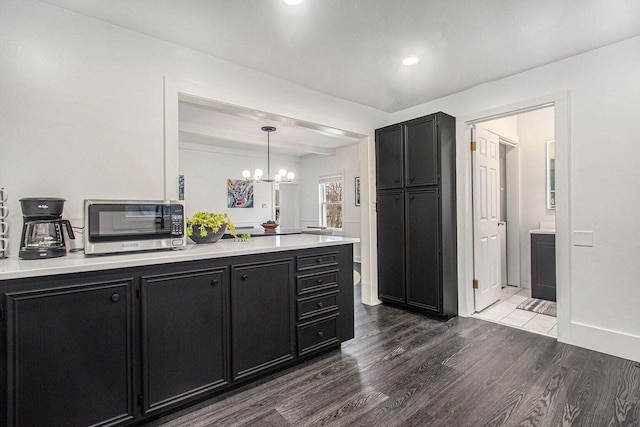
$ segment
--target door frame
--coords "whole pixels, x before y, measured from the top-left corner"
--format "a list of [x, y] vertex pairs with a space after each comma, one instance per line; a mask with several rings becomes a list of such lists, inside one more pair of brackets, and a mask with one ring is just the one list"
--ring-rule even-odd
[[522, 287], [522, 279], [520, 259], [521, 254], [520, 247], [520, 187], [521, 183], [520, 176], [520, 151], [517, 143], [505, 137], [500, 135], [500, 144], [508, 147], [506, 151], [506, 164], [507, 174], [506, 178], [507, 186], [507, 216], [506, 220], [507, 256], [507, 276], [509, 279], [509, 286]]
[[471, 125], [484, 121], [526, 112], [554, 105], [554, 131], [556, 139], [556, 184], [559, 191], [557, 195], [556, 222], [557, 301], [558, 323], [558, 340], [566, 342], [571, 339], [570, 330], [571, 270], [570, 271], [571, 246], [570, 241], [571, 219], [570, 155], [571, 151], [570, 114], [570, 91], [563, 91], [490, 109], [474, 112], [458, 117], [456, 125], [457, 155], [457, 164], [458, 240], [458, 301], [459, 315], [467, 317], [474, 313], [474, 298], [472, 285], [473, 275], [473, 225], [471, 167], [471, 152], [468, 141], [471, 137]]

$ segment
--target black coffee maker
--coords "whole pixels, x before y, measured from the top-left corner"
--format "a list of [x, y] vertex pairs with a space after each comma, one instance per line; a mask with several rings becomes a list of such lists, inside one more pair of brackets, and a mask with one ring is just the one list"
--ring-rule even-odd
[[58, 198], [24, 198], [20, 200], [24, 221], [19, 256], [23, 259], [39, 259], [65, 256], [67, 252], [65, 246], [64, 229], [71, 240], [75, 238], [70, 222], [61, 218], [65, 200]]

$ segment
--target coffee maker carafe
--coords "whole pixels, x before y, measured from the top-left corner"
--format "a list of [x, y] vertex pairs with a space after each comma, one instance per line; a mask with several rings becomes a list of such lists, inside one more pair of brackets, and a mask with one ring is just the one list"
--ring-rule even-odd
[[19, 257], [23, 259], [39, 259], [66, 256], [66, 251], [64, 234], [65, 230], [70, 240], [75, 238], [70, 222], [61, 218], [65, 200], [57, 198], [24, 198], [20, 200], [24, 220]]

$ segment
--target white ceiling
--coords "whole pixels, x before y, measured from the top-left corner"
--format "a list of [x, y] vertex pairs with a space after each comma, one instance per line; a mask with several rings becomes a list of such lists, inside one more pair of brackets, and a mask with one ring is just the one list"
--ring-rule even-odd
[[179, 104], [179, 121], [180, 143], [185, 142], [267, 153], [267, 132], [260, 130], [264, 126], [276, 126], [276, 131], [270, 134], [270, 152], [300, 157], [310, 154], [333, 155], [338, 147], [358, 143], [358, 135], [347, 133], [294, 120], [271, 114], [248, 109], [236, 108], [205, 100], [182, 100]]
[[[206, 53], [335, 96], [388, 112], [394, 112], [478, 85], [632, 37], [640, 34], [640, 0], [311, 0], [305, 0], [301, 5], [291, 6], [279, 0], [42, 0], [48, 3]], [[413, 67], [402, 66], [399, 61], [407, 55], [418, 55], [422, 60]]]

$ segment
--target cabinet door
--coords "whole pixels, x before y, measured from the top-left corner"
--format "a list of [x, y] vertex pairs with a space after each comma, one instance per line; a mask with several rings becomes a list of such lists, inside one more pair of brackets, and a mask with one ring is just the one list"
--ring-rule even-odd
[[532, 297], [552, 301], [556, 301], [556, 265], [555, 242], [555, 235], [549, 234], [531, 234], [531, 286]]
[[380, 299], [398, 302], [405, 302], [404, 233], [404, 199], [402, 191], [384, 193], [378, 193], [377, 202], [377, 234], [378, 256], [378, 295]]
[[253, 375], [293, 359], [295, 354], [293, 260], [285, 260], [266, 263], [232, 266], [231, 292], [232, 358], [232, 379], [236, 380]]
[[438, 157], [437, 134], [436, 118], [432, 115], [414, 120], [408, 122], [404, 124], [404, 131], [406, 143], [405, 150], [406, 165], [405, 174], [405, 186], [408, 187], [432, 185], [438, 185]]
[[74, 426], [103, 425], [130, 420], [134, 417], [132, 338], [132, 279], [65, 287], [29, 292], [16, 292], [7, 295], [7, 378], [8, 382], [7, 405], [8, 425], [21, 426]]
[[160, 276], [146, 276], [141, 279], [143, 404], [145, 413], [150, 413], [171, 405], [211, 391], [228, 383], [227, 306], [227, 269], [208, 269]]
[[402, 188], [403, 184], [403, 148], [402, 127], [399, 125], [388, 127], [376, 131], [376, 162], [377, 190], [385, 189]]
[[440, 313], [441, 307], [440, 250], [439, 235], [439, 206], [437, 189], [406, 191], [406, 199], [407, 243], [406, 247], [407, 257], [407, 301], [408, 305]]

